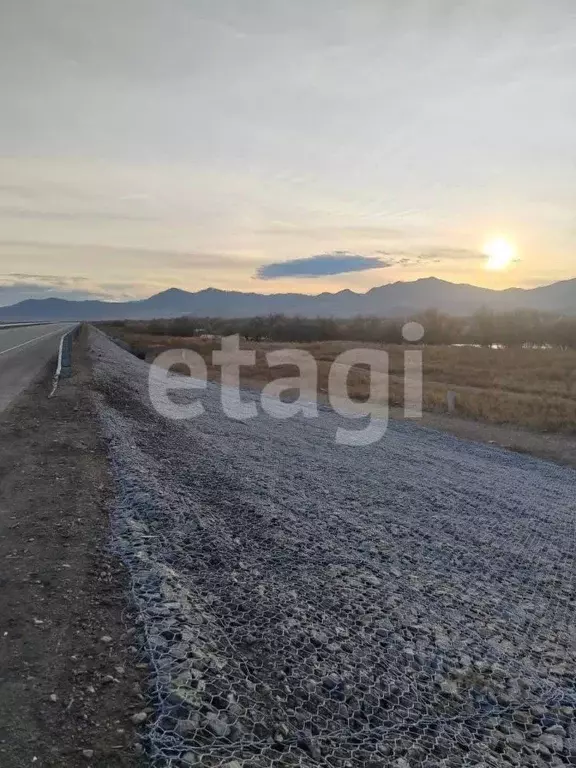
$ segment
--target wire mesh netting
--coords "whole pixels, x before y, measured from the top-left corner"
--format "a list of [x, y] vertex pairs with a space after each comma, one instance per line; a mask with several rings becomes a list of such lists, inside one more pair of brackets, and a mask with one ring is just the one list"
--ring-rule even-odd
[[95, 361], [95, 397], [114, 470], [118, 493], [112, 512], [114, 546], [128, 565], [150, 670], [150, 700], [155, 712], [147, 739], [153, 765], [242, 768], [281, 766], [385, 767], [576, 765], [576, 665], [574, 535], [576, 472], [405, 424], [392, 425], [382, 442], [364, 449], [337, 446], [332, 438], [339, 417], [325, 409], [317, 419], [277, 421], [263, 415], [244, 423], [227, 419], [222, 413], [216, 384], [202, 393], [205, 415], [180, 424], [160, 417], [149, 404], [147, 367], [94, 331], [90, 340]]

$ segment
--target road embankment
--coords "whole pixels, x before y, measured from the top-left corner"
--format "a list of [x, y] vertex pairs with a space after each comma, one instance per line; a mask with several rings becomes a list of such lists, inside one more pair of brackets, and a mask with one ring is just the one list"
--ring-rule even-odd
[[148, 366], [95, 332], [92, 338], [95, 397], [113, 468], [116, 491], [112, 512], [114, 540], [131, 574], [133, 595], [145, 629], [155, 707], [150, 730], [150, 754], [157, 765], [260, 768], [331, 765], [335, 768], [422, 768], [429, 766], [570, 766], [576, 758], [574, 507], [576, 472], [567, 468], [406, 423], [392, 422], [381, 441], [361, 448], [335, 444], [335, 433], [345, 420], [325, 407], [315, 419], [298, 416], [282, 421], [263, 413], [258, 392], [242, 390], [242, 398], [260, 413], [238, 421], [224, 415], [219, 385], [211, 382], [191, 394], [204, 408], [196, 418], [171, 422], [151, 407]]

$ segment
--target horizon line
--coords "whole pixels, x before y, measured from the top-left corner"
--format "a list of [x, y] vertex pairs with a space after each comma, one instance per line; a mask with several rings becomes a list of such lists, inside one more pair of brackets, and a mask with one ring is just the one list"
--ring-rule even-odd
[[310, 293], [294, 291], [288, 291], [265, 294], [254, 291], [229, 290], [211, 287], [212, 286], [195, 291], [173, 286], [159, 291], [141, 299], [127, 299], [117, 300], [94, 298], [76, 299], [66, 298], [60, 295], [54, 295], [41, 298], [31, 297], [23, 299], [12, 304], [0, 305], [0, 309], [6, 309], [17, 306], [26, 302], [43, 302], [53, 300], [63, 301], [69, 303], [80, 303], [97, 302], [109, 305], [144, 302], [153, 298], [172, 291], [196, 295], [210, 291], [225, 294], [235, 293], [248, 296], [252, 295], [265, 296], [307, 296], [311, 298], [316, 298], [322, 296], [336, 296], [347, 293], [357, 296], [365, 296], [372, 291], [389, 286], [415, 284], [431, 280], [453, 286], [464, 286], [494, 293], [505, 293], [511, 291], [518, 291], [527, 292], [560, 284], [576, 281], [576, 276], [538, 285], [528, 288], [513, 286], [506, 288], [489, 288], [465, 282], [454, 282], [431, 275], [427, 277], [418, 278], [414, 280], [402, 280], [376, 285], [364, 291], [354, 291], [350, 289], [345, 289], [333, 292], [329, 291], [323, 291], [319, 293]]

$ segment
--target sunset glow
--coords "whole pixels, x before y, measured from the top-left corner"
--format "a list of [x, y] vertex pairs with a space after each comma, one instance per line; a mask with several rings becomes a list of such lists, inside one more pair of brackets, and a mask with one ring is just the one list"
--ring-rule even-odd
[[493, 271], [503, 270], [507, 268], [514, 262], [516, 255], [516, 248], [511, 242], [503, 238], [497, 238], [487, 241], [484, 245], [482, 251], [486, 257], [485, 268]]

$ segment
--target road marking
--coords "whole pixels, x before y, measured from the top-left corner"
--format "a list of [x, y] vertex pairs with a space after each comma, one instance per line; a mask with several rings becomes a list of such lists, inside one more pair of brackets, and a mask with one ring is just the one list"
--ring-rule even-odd
[[0, 355], [1, 355], [14, 350], [22, 347], [26, 345], [42, 339], [48, 336], [53, 335], [58, 332], [53, 330], [53, 331], [38, 337], [32, 339], [7, 349], [0, 351]]

